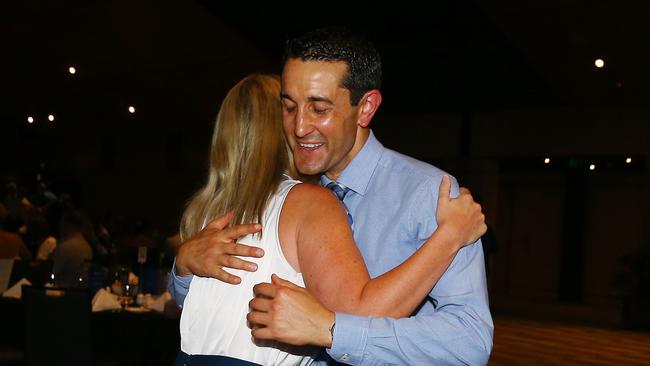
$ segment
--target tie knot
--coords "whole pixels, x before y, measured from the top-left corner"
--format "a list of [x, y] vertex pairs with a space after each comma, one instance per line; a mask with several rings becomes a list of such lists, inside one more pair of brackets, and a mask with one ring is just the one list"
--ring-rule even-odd
[[326, 189], [327, 188], [333, 191], [339, 199], [339, 200], [343, 201], [344, 198], [349, 191], [349, 188], [345, 187], [343, 187], [337, 183], [335, 182], [331, 182], [326, 185]]

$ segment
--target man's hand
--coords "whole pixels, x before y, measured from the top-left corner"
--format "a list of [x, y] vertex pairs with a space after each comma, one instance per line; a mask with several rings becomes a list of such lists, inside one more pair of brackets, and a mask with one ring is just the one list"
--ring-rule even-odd
[[210, 222], [204, 229], [181, 245], [176, 258], [176, 274], [180, 276], [195, 275], [205, 277], [212, 277], [231, 284], [237, 284], [241, 282], [240, 278], [230, 274], [223, 270], [224, 267], [249, 271], [253, 272], [257, 270], [257, 264], [235, 257], [235, 256], [250, 257], [261, 257], [265, 254], [262, 249], [241, 244], [237, 244], [236, 240], [247, 235], [261, 230], [261, 224], [244, 224], [226, 228], [233, 217], [232, 212]]
[[439, 189], [438, 204], [436, 217], [440, 230], [445, 231], [445, 236], [452, 238], [463, 246], [473, 243], [479, 239], [486, 231], [485, 217], [481, 210], [481, 206], [474, 201], [469, 190], [465, 188], [461, 187], [459, 196], [455, 198], [450, 198], [451, 188], [451, 180], [448, 176], [444, 176]]
[[272, 283], [258, 283], [254, 288], [255, 297], [249, 303], [250, 311], [247, 317], [249, 325], [252, 329], [252, 335], [259, 340], [273, 340], [294, 345], [312, 345], [331, 348], [332, 339], [330, 329], [335, 320], [335, 314], [327, 309], [312, 295], [304, 288], [298, 286], [275, 275], [272, 275]]

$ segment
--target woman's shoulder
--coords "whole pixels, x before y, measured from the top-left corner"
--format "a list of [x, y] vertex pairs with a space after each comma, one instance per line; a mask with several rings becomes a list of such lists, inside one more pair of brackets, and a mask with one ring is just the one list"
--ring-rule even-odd
[[311, 205], [316, 204], [326, 204], [332, 202], [336, 203], [337, 201], [331, 191], [319, 185], [308, 183], [301, 183], [295, 185], [289, 192], [287, 199], [291, 199], [302, 203]]
[[306, 183], [302, 183], [296, 185], [291, 189], [286, 198], [283, 210], [300, 222], [305, 220], [322, 222], [323, 220], [327, 221], [332, 211], [338, 210], [342, 209], [341, 203], [330, 190], [314, 184]]

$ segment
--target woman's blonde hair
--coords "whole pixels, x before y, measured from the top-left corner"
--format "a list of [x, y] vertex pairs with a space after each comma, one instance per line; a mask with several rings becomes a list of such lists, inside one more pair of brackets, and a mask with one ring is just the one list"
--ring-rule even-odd
[[246, 77], [235, 85], [228, 93], [223, 101], [216, 119], [212, 138], [207, 182], [190, 200], [182, 217], [180, 231], [182, 241], [189, 239], [201, 230], [204, 224], [231, 211], [235, 212], [231, 224], [262, 222], [262, 216], [269, 199], [277, 188], [285, 173], [296, 177], [289, 149], [283, 132], [279, 76], [255, 74]]

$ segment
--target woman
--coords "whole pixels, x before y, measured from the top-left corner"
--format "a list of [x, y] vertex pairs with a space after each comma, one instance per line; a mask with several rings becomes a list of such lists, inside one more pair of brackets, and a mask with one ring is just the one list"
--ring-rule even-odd
[[241, 280], [241, 284], [233, 286], [211, 278], [194, 277], [185, 301], [181, 321], [181, 351], [177, 363], [194, 359], [217, 365], [309, 365], [317, 349], [302, 347], [290, 347], [276, 343], [254, 344], [245, 319], [254, 284], [269, 280], [273, 273], [305, 287], [332, 310], [365, 315], [399, 317], [409, 316], [424, 299], [461, 247], [476, 240], [484, 231], [482, 213], [470, 199], [452, 200], [438, 210], [438, 222], [454, 222], [453, 226], [439, 225], [446, 235], [437, 232], [403, 264], [371, 281], [361, 256], [354, 243], [346, 212], [338, 199], [328, 189], [291, 179], [296, 176], [282, 129], [279, 78], [271, 76], [253, 75], [245, 78], [232, 88], [224, 100], [214, 127], [208, 182], [191, 200], [183, 216], [180, 235], [184, 241], [200, 232], [209, 221], [228, 212], [233, 212], [233, 223], [262, 223], [262, 232], [258, 235], [249, 235], [238, 242], [264, 248], [265, 256], [256, 260], [257, 272], [233, 271]]

